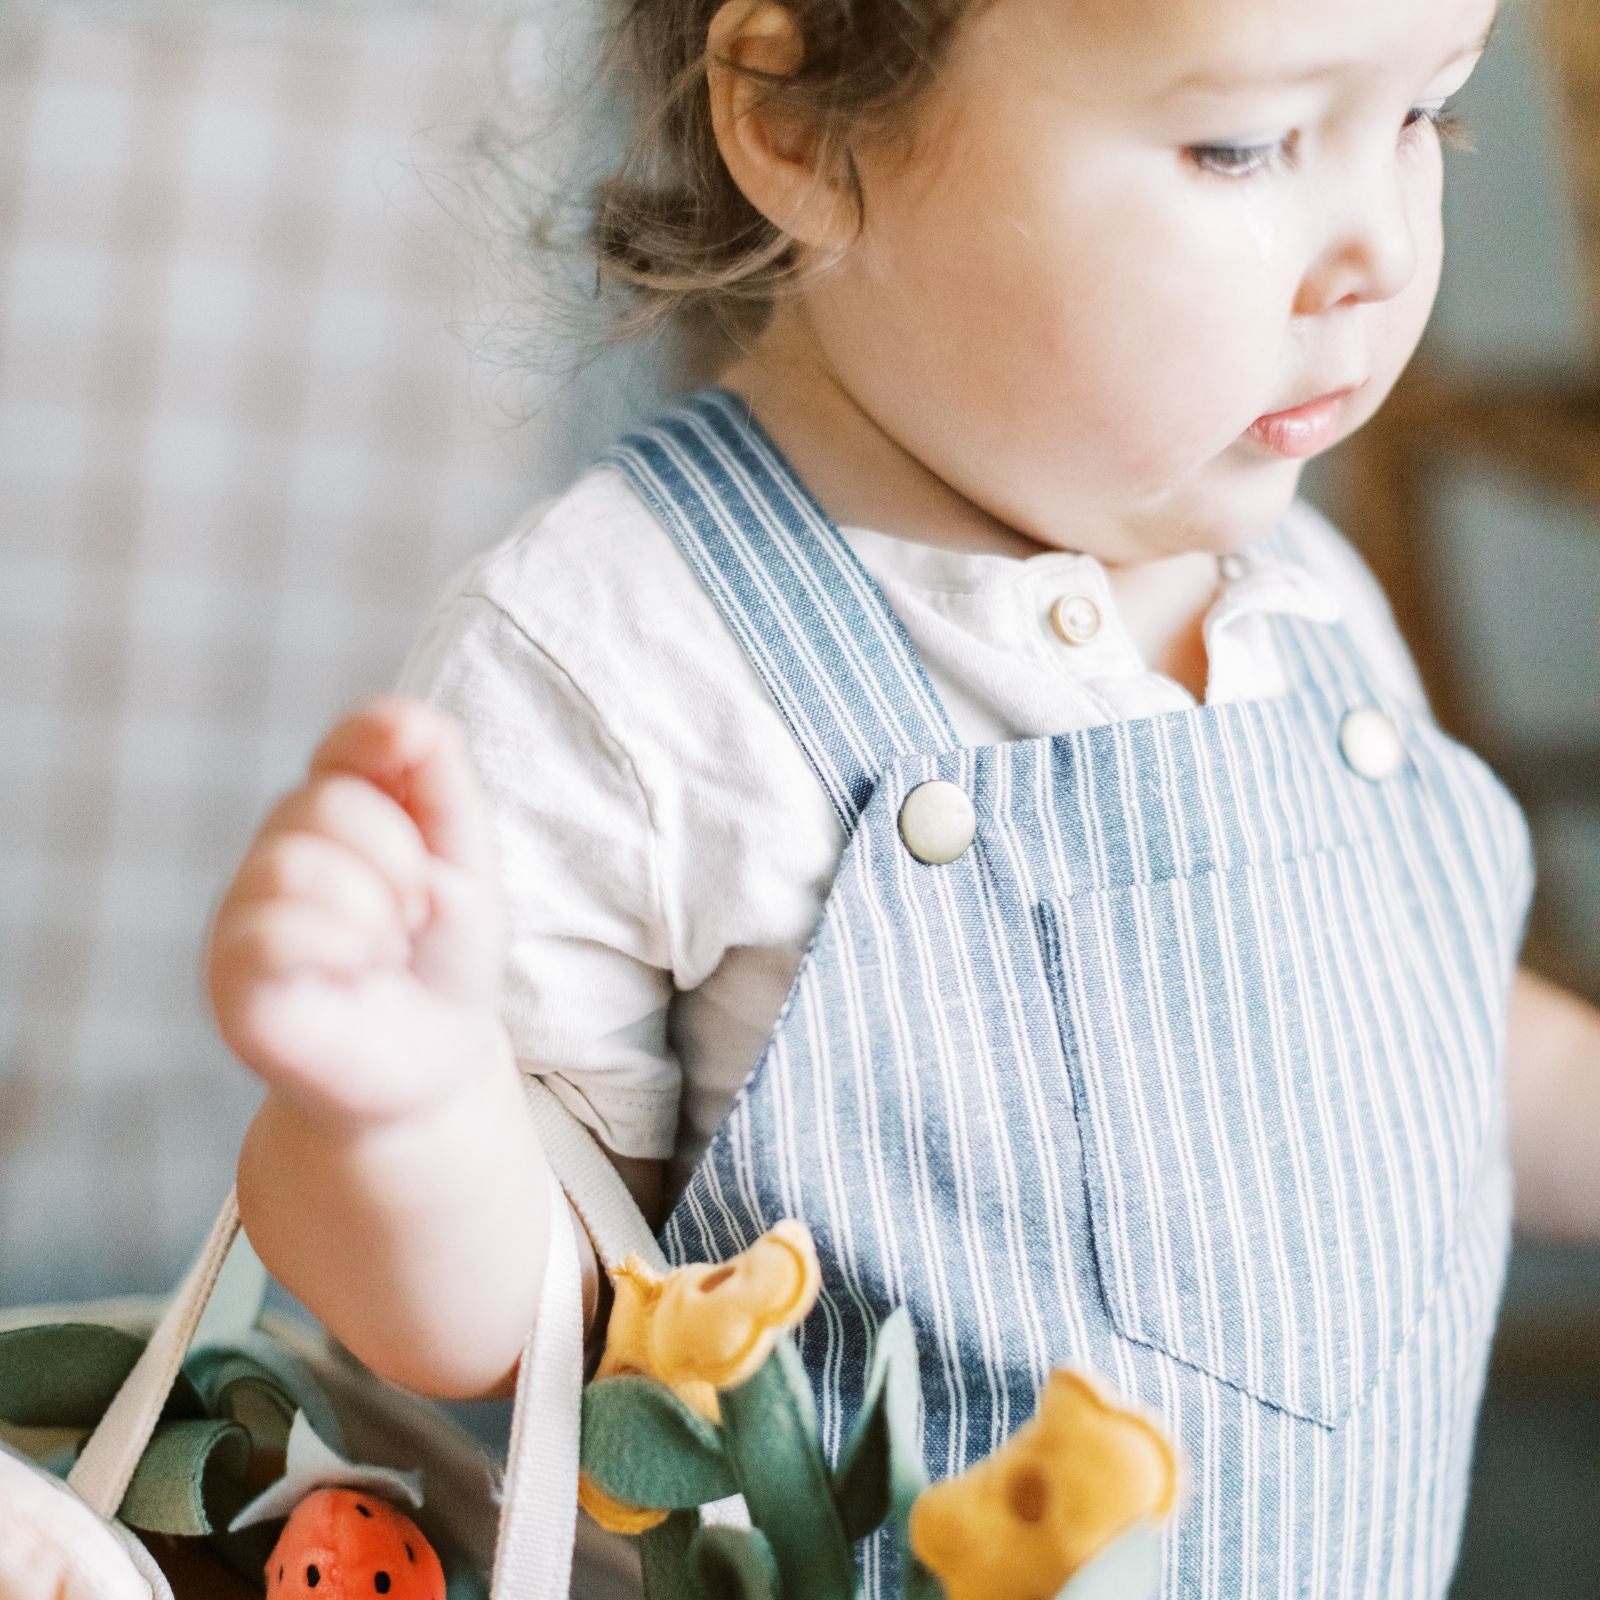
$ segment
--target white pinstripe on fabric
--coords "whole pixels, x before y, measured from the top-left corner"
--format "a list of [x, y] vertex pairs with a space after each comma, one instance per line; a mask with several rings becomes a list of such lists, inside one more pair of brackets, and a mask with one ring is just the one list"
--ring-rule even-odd
[[[871, 1333], [896, 1304], [910, 1307], [921, 1347], [925, 1453], [936, 1476], [962, 1469], [1025, 1421], [1050, 1366], [1086, 1365], [1161, 1414], [1193, 1464], [1192, 1495], [1169, 1534], [1164, 1595], [1223, 1600], [1244, 1596], [1441, 1597], [1454, 1567], [1477, 1404], [1508, 1244], [1509, 1198], [1499, 1064], [1507, 989], [1532, 887], [1526, 823], [1498, 779], [1424, 714], [1390, 700], [1341, 625], [1275, 618], [1291, 691], [982, 748], [959, 748], [902, 630], [851, 552], [735, 395], [708, 388], [611, 451], [675, 536], [767, 682], [852, 833], [819, 926], [770, 1041], [670, 1219], [662, 1243], [671, 1260], [725, 1258], [786, 1214], [809, 1222], [825, 1266], [820, 1313], [801, 1339], [827, 1447], [837, 1450], [859, 1399]], [[974, 847], [942, 868], [919, 863], [901, 845], [895, 818], [907, 790], [933, 776], [961, 784], [980, 818]], [[1356, 775], [1339, 752], [1341, 717], [1366, 704], [1393, 718], [1408, 757], [1379, 784]], [[880, 1536], [862, 1563], [867, 1596], [894, 1591], [895, 1555]], [[1295, 559], [1287, 524], [1264, 541], [1271, 555]]]

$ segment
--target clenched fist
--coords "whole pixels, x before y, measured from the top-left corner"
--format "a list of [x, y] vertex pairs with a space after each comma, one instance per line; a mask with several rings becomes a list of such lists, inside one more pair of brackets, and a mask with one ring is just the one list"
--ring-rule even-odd
[[332, 729], [312, 757], [306, 782], [283, 797], [269, 812], [214, 914], [204, 959], [206, 988], [223, 1039], [248, 1066], [307, 1112], [344, 1123], [375, 1123], [431, 1109], [465, 1086], [462, 1079], [504, 1064], [499, 1007], [505, 955], [505, 924], [490, 816], [460, 726], [448, 714], [420, 699], [390, 694], [359, 705]]

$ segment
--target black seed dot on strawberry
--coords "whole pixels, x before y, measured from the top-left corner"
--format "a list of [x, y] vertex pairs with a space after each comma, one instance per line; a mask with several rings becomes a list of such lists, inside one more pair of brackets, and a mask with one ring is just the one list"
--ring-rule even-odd
[[355, 1508], [358, 1513], [364, 1517], [371, 1518], [373, 1514], [371, 1510], [363, 1504], [357, 1503]]
[[374, 1577], [374, 1585], [377, 1592], [381, 1594], [389, 1592], [391, 1581], [389, 1575], [386, 1571], [379, 1570]]
[[318, 1568], [314, 1563], [306, 1568], [306, 1583], [308, 1587], [315, 1588], [319, 1584], [321, 1575]]

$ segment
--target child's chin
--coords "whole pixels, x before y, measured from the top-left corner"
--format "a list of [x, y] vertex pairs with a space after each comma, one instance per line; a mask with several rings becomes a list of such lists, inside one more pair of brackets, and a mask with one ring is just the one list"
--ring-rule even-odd
[[1242, 551], [1270, 533], [1286, 513], [1297, 493], [1304, 462], [1281, 459], [1262, 470], [1259, 463], [1251, 463], [1251, 470], [1234, 472], [1221, 481], [1207, 505], [1195, 508], [1189, 520], [1189, 545], [1219, 555]]

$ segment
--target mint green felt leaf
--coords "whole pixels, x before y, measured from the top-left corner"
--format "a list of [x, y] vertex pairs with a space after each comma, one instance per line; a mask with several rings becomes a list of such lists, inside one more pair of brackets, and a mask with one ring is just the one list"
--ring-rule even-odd
[[848, 1538], [856, 1542], [868, 1536], [894, 1511], [903, 1522], [913, 1501], [929, 1485], [919, 1440], [920, 1390], [915, 1342], [909, 1315], [903, 1307], [896, 1310], [879, 1329], [863, 1399], [833, 1475], [833, 1494]]
[[902, 1600], [946, 1600], [946, 1592], [940, 1580], [907, 1548], [903, 1556]]
[[736, 1492], [718, 1428], [661, 1383], [643, 1376], [625, 1375], [592, 1381], [583, 1393], [580, 1459], [583, 1470], [605, 1493], [630, 1505], [661, 1509], [688, 1509]]
[[223, 1510], [230, 1506], [229, 1516], [245, 1502], [243, 1484], [250, 1457], [250, 1440], [246, 1429], [220, 1418], [173, 1422], [158, 1425], [136, 1468], [117, 1514], [127, 1525], [140, 1531], [181, 1535], [206, 1535], [216, 1526], [226, 1526]]
[[1136, 1524], [1106, 1547], [1078, 1572], [1058, 1593], [1055, 1600], [1154, 1600], [1161, 1587], [1161, 1529], [1149, 1523]]
[[756, 1529], [715, 1525], [702, 1528], [694, 1539], [691, 1554], [698, 1573], [705, 1600], [780, 1600], [782, 1593], [776, 1561], [767, 1539]]
[[665, 1521], [637, 1536], [647, 1600], [704, 1600], [704, 1594], [695, 1574], [691, 1551], [700, 1527], [699, 1512], [692, 1510], [671, 1511]]
[[[145, 1339], [113, 1327], [91, 1323], [49, 1323], [0, 1332], [0, 1419], [21, 1426], [91, 1427], [99, 1421], [144, 1348]], [[198, 1417], [205, 1414], [199, 1398], [185, 1378], [175, 1384], [161, 1415], [165, 1417]]]
[[296, 1409], [302, 1410], [320, 1439], [332, 1449], [342, 1452], [343, 1440], [337, 1417], [315, 1376], [303, 1361], [263, 1335], [247, 1335], [227, 1345], [213, 1345], [191, 1352], [181, 1369], [199, 1394], [208, 1415], [225, 1418], [246, 1427], [255, 1450], [284, 1451]]
[[854, 1600], [855, 1565], [833, 1497], [830, 1477], [817, 1435], [815, 1405], [807, 1372], [789, 1336], [779, 1338], [767, 1360], [747, 1382], [720, 1392], [725, 1450], [754, 1525], [763, 1533], [776, 1561], [784, 1592], [798, 1600]]

